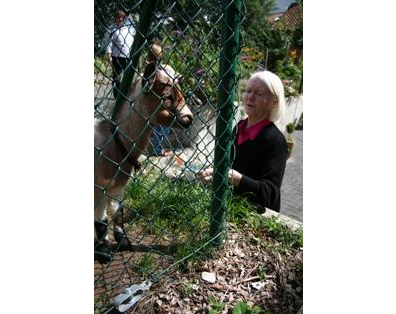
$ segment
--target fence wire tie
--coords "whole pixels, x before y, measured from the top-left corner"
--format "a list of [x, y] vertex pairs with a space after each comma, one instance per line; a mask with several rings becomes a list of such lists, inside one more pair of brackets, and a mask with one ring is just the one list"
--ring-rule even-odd
[[115, 297], [114, 302], [114, 304], [118, 311], [122, 313], [126, 311], [138, 302], [143, 296], [143, 295], [147, 289], [148, 291], [153, 282], [151, 280], [147, 280], [140, 284], [136, 284], [132, 285], [124, 290], [124, 292]]

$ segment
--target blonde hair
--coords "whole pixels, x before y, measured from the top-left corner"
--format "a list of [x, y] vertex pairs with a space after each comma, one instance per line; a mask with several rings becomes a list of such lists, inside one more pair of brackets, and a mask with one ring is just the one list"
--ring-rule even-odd
[[284, 89], [283, 84], [280, 78], [275, 74], [269, 71], [262, 71], [253, 73], [249, 79], [249, 81], [257, 77], [269, 90], [271, 94], [277, 97], [277, 102], [274, 108], [271, 110], [269, 119], [274, 122], [278, 121], [282, 118], [285, 111], [285, 104]]

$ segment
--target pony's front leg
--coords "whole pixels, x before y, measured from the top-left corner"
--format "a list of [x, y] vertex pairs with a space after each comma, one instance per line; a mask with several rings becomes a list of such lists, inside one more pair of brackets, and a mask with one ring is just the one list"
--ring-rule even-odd
[[123, 214], [121, 209], [120, 202], [117, 200], [111, 200], [110, 205], [109, 203], [109, 208], [113, 222], [114, 222], [114, 237], [116, 241], [119, 245], [118, 247], [118, 251], [120, 251], [131, 250], [132, 246], [130, 242], [127, 237], [127, 235], [124, 229], [123, 220]]
[[95, 236], [95, 240], [99, 242], [109, 242], [108, 235], [107, 236], [108, 223], [106, 209], [108, 206], [108, 201], [106, 198], [105, 194], [95, 188], [94, 195], [94, 216]]
[[101, 193], [95, 192], [94, 217], [94, 229], [95, 233], [94, 238], [94, 258], [100, 262], [103, 263], [109, 262], [111, 259], [111, 250], [107, 233], [108, 229], [108, 223], [106, 211], [106, 203], [105, 196]]

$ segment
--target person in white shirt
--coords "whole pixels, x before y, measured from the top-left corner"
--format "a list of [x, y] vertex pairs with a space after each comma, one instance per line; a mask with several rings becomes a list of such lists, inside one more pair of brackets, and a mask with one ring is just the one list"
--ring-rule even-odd
[[122, 72], [126, 68], [130, 52], [136, 32], [131, 15], [127, 19], [126, 14], [123, 10], [117, 10], [115, 14], [115, 23], [109, 27], [105, 35], [105, 39], [107, 47], [106, 50], [106, 54], [113, 68], [113, 90], [114, 98], [116, 98], [120, 89]]

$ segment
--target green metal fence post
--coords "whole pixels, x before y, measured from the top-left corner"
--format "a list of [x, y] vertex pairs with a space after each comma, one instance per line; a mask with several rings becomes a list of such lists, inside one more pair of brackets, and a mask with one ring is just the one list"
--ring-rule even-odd
[[137, 25], [136, 35], [129, 55], [130, 61], [124, 73], [122, 81], [120, 87], [120, 91], [117, 96], [112, 116], [112, 120], [115, 120], [115, 118], [121, 105], [125, 99], [132, 81], [133, 81], [135, 71], [137, 67], [142, 50], [145, 43], [151, 22], [153, 16], [157, 5], [157, 0], [148, 0], [144, 1], [144, 5], [138, 26]]
[[225, 202], [229, 193], [228, 178], [228, 173], [231, 162], [230, 150], [233, 138], [232, 133], [232, 128], [234, 92], [236, 88], [236, 64], [239, 51], [239, 30], [241, 11], [241, 0], [237, 0], [231, 1], [227, 0], [223, 0], [223, 12], [225, 12], [222, 23], [221, 43], [222, 49], [220, 55], [220, 66], [219, 70], [221, 81], [218, 92], [218, 107], [220, 111], [216, 121], [216, 144], [214, 160], [215, 171], [213, 181], [213, 192], [214, 194], [212, 202], [211, 215], [210, 238], [215, 238], [214, 245], [221, 246], [224, 240], [225, 222], [225, 212], [226, 214]]
[[301, 76], [301, 79], [299, 87], [299, 94], [302, 94], [303, 90], [303, 73]]

